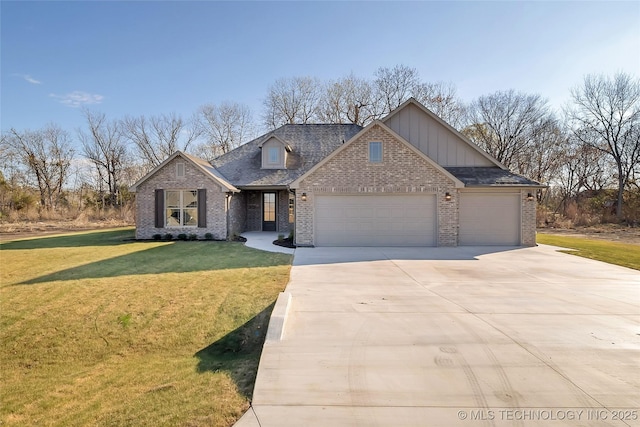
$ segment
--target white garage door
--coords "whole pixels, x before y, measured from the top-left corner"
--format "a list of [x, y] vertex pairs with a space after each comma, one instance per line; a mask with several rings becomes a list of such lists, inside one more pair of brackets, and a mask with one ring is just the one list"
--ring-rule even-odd
[[459, 218], [460, 223], [459, 236], [459, 245], [520, 245], [520, 193], [461, 193], [460, 197]]
[[330, 196], [317, 196], [315, 200], [315, 246], [435, 246], [437, 241], [436, 235], [436, 202], [435, 195], [334, 195]]

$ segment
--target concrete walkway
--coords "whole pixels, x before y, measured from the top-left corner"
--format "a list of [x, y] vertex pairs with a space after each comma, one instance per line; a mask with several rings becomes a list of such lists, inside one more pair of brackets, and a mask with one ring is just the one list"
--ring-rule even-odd
[[272, 252], [277, 252], [290, 254], [294, 253], [295, 249], [287, 248], [272, 244], [278, 237], [280, 233], [274, 232], [246, 232], [241, 234], [241, 236], [246, 238], [245, 246], [261, 250]]
[[260, 364], [251, 408], [235, 426], [245, 427], [330, 426], [627, 426], [640, 425], [640, 272], [557, 252], [551, 246], [531, 248], [301, 248], [296, 250], [290, 282], [276, 304]]

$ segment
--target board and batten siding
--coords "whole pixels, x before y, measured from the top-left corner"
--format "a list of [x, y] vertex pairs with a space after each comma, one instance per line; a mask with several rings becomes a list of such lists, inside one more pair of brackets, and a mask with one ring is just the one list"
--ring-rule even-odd
[[394, 131], [440, 165], [444, 167], [488, 167], [497, 166], [456, 134], [413, 104], [409, 104], [402, 110], [385, 120], [385, 124]]

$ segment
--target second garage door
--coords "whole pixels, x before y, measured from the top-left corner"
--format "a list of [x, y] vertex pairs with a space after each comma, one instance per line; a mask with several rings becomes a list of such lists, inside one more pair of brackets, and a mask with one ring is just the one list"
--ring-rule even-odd
[[459, 245], [474, 245], [520, 245], [520, 193], [461, 193], [460, 197], [459, 218], [460, 223], [459, 236]]
[[330, 196], [317, 196], [315, 202], [315, 246], [435, 246], [437, 242], [436, 223], [436, 200], [435, 195], [334, 195]]

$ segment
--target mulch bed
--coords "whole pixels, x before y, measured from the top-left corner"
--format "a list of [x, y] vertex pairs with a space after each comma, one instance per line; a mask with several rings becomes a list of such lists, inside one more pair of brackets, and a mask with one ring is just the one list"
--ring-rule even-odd
[[295, 249], [297, 247], [296, 246], [293, 241], [293, 238], [286, 238], [282, 240], [277, 240], [273, 241], [273, 244], [282, 247]]

